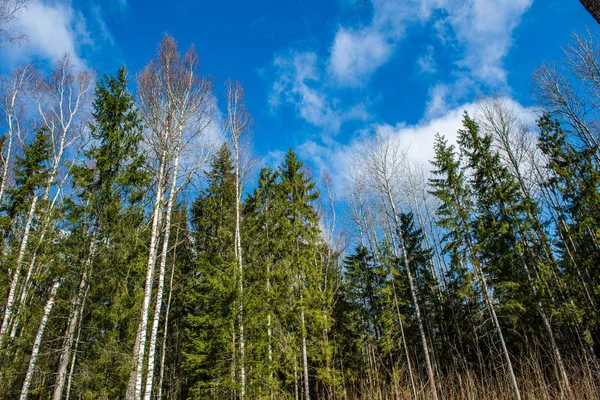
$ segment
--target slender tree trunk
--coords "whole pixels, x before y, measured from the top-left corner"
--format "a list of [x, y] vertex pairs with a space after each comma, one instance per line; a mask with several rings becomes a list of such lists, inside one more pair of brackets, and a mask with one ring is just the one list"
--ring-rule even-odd
[[[413, 373], [411, 360], [407, 342], [405, 336], [403, 325], [396, 292], [395, 284], [392, 276], [392, 282], [393, 298], [396, 311], [399, 322], [401, 337], [405, 354], [412, 391], [414, 399], [417, 399], [417, 391], [415, 382], [415, 378]], [[372, 239], [367, 226], [366, 231], [367, 237], [372, 251], [375, 255], [377, 262], [381, 264], [381, 258], [378, 249], [377, 240], [374, 236]], [[393, 252], [397, 258], [397, 252], [394, 245]], [[388, 221], [388, 229], [391, 230], [389, 223], [389, 218]]]
[[546, 330], [559, 372], [560, 378], [563, 382], [563, 384], [568, 396], [571, 396], [571, 388], [570, 383], [564, 364], [562, 357], [554, 336], [551, 326], [539, 297], [538, 293], [530, 273], [529, 268], [521, 251], [518, 250], [522, 265], [527, 277], [528, 283], [532, 292], [533, 296], [536, 300], [536, 306]]
[[238, 288], [239, 292], [238, 315], [239, 344], [240, 350], [240, 386], [241, 384], [240, 400], [244, 400], [246, 391], [245, 349], [244, 324], [244, 300], [243, 263], [240, 228], [240, 212], [241, 192], [240, 188], [241, 182], [240, 172], [239, 147], [238, 138], [234, 139], [235, 161], [235, 180], [236, 178], [235, 189], [236, 200], [235, 209], [235, 254], [238, 267]]
[[295, 400], [299, 400], [299, 389], [298, 385], [297, 368], [297, 358], [295, 355], [294, 360], [294, 372], [295, 396]]
[[162, 348], [159, 383], [158, 386], [157, 399], [162, 399], [162, 395], [164, 378], [165, 366], [167, 343], [168, 332], [169, 322], [169, 316], [171, 305], [173, 290], [173, 285], [175, 268], [176, 252], [177, 246], [179, 239], [179, 228], [177, 231], [176, 240], [173, 252], [172, 267], [170, 278], [169, 288], [169, 292], [165, 314], [164, 330]]
[[[28, 268], [26, 277], [22, 288], [21, 293], [18, 304], [22, 306], [26, 300], [28, 289], [33, 273], [35, 267], [36, 255], [34, 254]], [[9, 337], [12, 339], [15, 337], [19, 327], [19, 313], [17, 312], [14, 319]]]
[[43, 316], [39, 326], [33, 346], [28, 368], [20, 394], [20, 400], [26, 400], [28, 395], [31, 382], [42, 342], [43, 337], [49, 318], [52, 309], [54, 305], [57, 292], [61, 281], [55, 280], [48, 300], [45, 306]]
[[20, 93], [31, 75], [32, 70], [32, 66], [30, 65], [22, 68], [19, 72], [19, 76], [15, 78], [9, 103], [5, 106], [8, 132], [7, 133], [8, 139], [6, 147], [6, 155], [1, 162], [3, 162], [2, 175], [0, 183], [0, 204], [2, 204], [7, 183], [8, 175], [10, 168], [10, 163], [12, 155], [12, 145], [15, 134], [15, 122], [17, 125], [17, 136], [19, 133], [19, 127], [18, 117], [15, 113], [16, 103]]
[[173, 205], [176, 199], [177, 183], [179, 164], [179, 148], [176, 149], [177, 154], [175, 159], [171, 186], [168, 200], [165, 221], [163, 242], [158, 281], [156, 296], [156, 304], [151, 334], [148, 352], [148, 364], [145, 393], [144, 394], [144, 400], [151, 400], [152, 389], [155, 367], [156, 345], [161, 312], [162, 308], [162, 299], [164, 291], [164, 282], [171, 226]]
[[397, 213], [396, 207], [389, 184], [386, 180], [386, 187], [385, 187], [387, 198], [389, 202], [395, 223], [396, 233], [398, 237], [409, 283], [412, 298], [414, 307], [425, 358], [432, 398], [436, 400], [438, 399], [437, 388], [433, 369], [429, 354], [429, 349], [419, 306], [418, 302], [418, 298], [412, 274], [410, 270], [410, 266], [406, 248], [404, 243], [404, 239]]
[[410, 377], [411, 387], [414, 399], [417, 399], [417, 394], [414, 377], [412, 369], [412, 365], [406, 340], [404, 332], [402, 319], [400, 313], [397, 297], [395, 286], [392, 281], [392, 289], [394, 292], [394, 300], [395, 306], [399, 321], [400, 331], [407, 362], [409, 377]]
[[[77, 356], [77, 348], [80, 341], [80, 338], [82, 326], [82, 321], [83, 317], [80, 317], [78, 323], [77, 336], [75, 340], [72, 357], [67, 382], [66, 393], [65, 400], [69, 400], [72, 384], [74, 372]], [[82, 304], [81, 316], [83, 316], [83, 313], [90, 285], [88, 283], [84, 296]]]
[[[305, 319], [304, 306], [302, 306], [301, 309], [302, 336], [302, 350], [303, 366], [304, 384], [304, 388], [305, 400], [310, 400], [309, 380], [308, 365], [307, 351], [306, 334], [307, 336], [306, 330]], [[302, 301], [302, 294], [301, 299]]]
[[158, 178], [156, 198], [154, 206], [148, 262], [143, 302], [141, 310], [141, 314], [134, 347], [133, 362], [134, 367], [131, 373], [126, 394], [126, 400], [137, 400], [141, 398], [142, 384], [142, 378], [146, 341], [148, 317], [154, 279], [154, 273], [157, 256], [159, 229], [159, 221], [161, 217], [161, 211], [163, 196], [163, 178], [166, 160], [166, 150], [163, 150], [161, 157], [158, 174]]
[[8, 141], [6, 145], [7, 150], [6, 151], [6, 156], [3, 160], [3, 165], [2, 176], [0, 184], [0, 204], [2, 204], [2, 199], [3, 199], [7, 181], [8, 177], [8, 172], [10, 168], [10, 161], [12, 153], [12, 143], [14, 134], [13, 129], [12, 113], [8, 119]]
[[[25, 281], [24, 281], [19, 300], [17, 304], [20, 307], [24, 306], [26, 302], [31, 283], [31, 279], [34, 274], [38, 252], [50, 227], [49, 225], [51, 212], [59, 197], [61, 191], [60, 187], [55, 194], [53, 200], [47, 205], [41, 225], [41, 234], [37, 240], [37, 244], [34, 248], [31, 254], [31, 260], [29, 264]], [[44, 203], [46, 203], [50, 196], [50, 190], [55, 180], [51, 174], [46, 183], [46, 187], [43, 199]], [[19, 326], [19, 315], [18, 312], [13, 321], [10, 336], [11, 339], [15, 337]], [[68, 175], [68, 173], [65, 177], [65, 181]], [[53, 168], [54, 172], [57, 169]]]
[[493, 303], [493, 299], [491, 295], [488, 287], [486, 278], [482, 269], [478, 262], [474, 263], [479, 275], [486, 304], [492, 318], [495, 329], [501, 344], [502, 350], [508, 369], [511, 381], [517, 400], [521, 400], [521, 396], [520, 392], [512, 364], [503, 334], [499, 321], [497, 317]]
[[21, 272], [21, 268], [26, 251], [30, 232], [32, 226], [38, 200], [38, 196], [34, 196], [28, 213], [24, 231], [19, 250], [16, 262], [16, 265], [8, 296], [3, 319], [0, 329], [0, 348], [2, 347], [6, 333], [10, 324], [12, 321], [12, 317], [16, 294], [17, 293]]
[[55, 386], [52, 398], [52, 400], [62, 400], [67, 374], [67, 370], [71, 357], [71, 353], [77, 329], [83, 308], [83, 301], [87, 293], [88, 279], [94, 255], [96, 242], [96, 235], [97, 229], [95, 226], [91, 238], [87, 257], [77, 293], [70, 318], [68, 323], [66, 335], [61, 352]]

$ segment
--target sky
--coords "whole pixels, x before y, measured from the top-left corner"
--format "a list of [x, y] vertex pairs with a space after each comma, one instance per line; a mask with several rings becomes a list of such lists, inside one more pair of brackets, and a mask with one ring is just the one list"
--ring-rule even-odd
[[220, 108], [224, 110], [224, 84], [229, 79], [240, 81], [247, 93], [246, 102], [253, 119], [253, 145], [260, 165], [276, 165], [290, 146], [297, 151], [317, 177], [327, 171], [332, 177], [338, 191], [343, 191], [352, 157], [359, 145], [381, 132], [392, 135], [403, 143], [416, 160], [426, 163], [433, 156], [432, 145], [436, 131], [452, 138], [459, 126], [463, 110], [472, 110], [475, 102], [489, 95], [504, 97], [525, 118], [535, 105], [531, 95], [531, 74], [544, 61], [560, 61], [573, 32], [598, 31], [598, 25], [577, 0], [366, 0], [287, 0], [241, 1], [225, 0], [145, 1], [137, 0], [30, 0], [28, 9], [20, 14], [15, 27], [27, 34], [28, 44], [0, 49], [0, 71], [6, 72], [19, 65], [32, 61], [47, 67], [67, 51], [79, 67], [93, 69], [99, 74], [114, 73], [124, 64], [133, 77], [156, 53], [157, 45], [164, 33], [174, 36], [183, 52], [193, 43], [199, 55], [203, 73], [215, 79], [214, 89]]

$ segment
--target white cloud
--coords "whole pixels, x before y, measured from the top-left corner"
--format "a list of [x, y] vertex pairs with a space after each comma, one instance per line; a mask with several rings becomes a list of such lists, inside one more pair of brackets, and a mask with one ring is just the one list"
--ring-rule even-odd
[[[533, 0], [502, 0], [498, 1], [480, 0], [409, 0], [405, 1], [389, 0], [372, 0], [373, 16], [369, 25], [357, 27], [339, 27], [335, 35], [328, 62], [331, 74], [341, 86], [354, 87], [362, 86], [378, 68], [385, 64], [393, 55], [398, 44], [406, 35], [407, 27], [415, 23], [431, 22], [442, 43], [455, 42], [461, 51], [456, 66], [467, 73], [474, 81], [483, 82], [486, 86], [496, 87], [505, 85], [507, 78], [503, 62], [512, 44], [512, 35], [515, 28], [519, 25], [522, 15], [530, 6]], [[433, 55], [430, 49], [428, 54], [415, 60], [424, 72], [432, 72]]]
[[340, 28], [336, 34], [331, 52], [329, 68], [334, 78], [342, 85], [353, 87], [363, 86], [374, 71], [387, 62], [394, 50], [394, 46], [384, 35], [371, 29], [362, 29], [355, 31], [343, 28]]
[[431, 11], [431, 5], [429, 1], [372, 0], [373, 10], [373, 15], [370, 25], [354, 28], [340, 26], [337, 31], [331, 48], [328, 63], [329, 71], [339, 85], [343, 87], [359, 87], [364, 85], [375, 71], [389, 60], [395, 51], [396, 45], [404, 35], [407, 25], [415, 21], [423, 21], [430, 17]]
[[94, 6], [92, 9], [92, 13], [94, 17], [96, 24], [98, 27], [99, 31], [102, 36], [111, 46], [115, 46], [115, 41], [113, 36], [103, 16], [102, 8], [98, 6]]
[[[420, 24], [423, 29], [433, 30], [446, 49], [447, 56], [454, 60], [447, 67], [445, 80], [431, 83], [424, 117], [429, 120], [445, 115], [455, 107], [491, 90], [501, 93], [507, 93], [507, 73], [504, 67], [504, 60], [512, 44], [512, 34], [533, 0], [501, 0], [494, 2], [487, 0], [369, 0], [369, 8], [363, 8], [365, 13], [372, 11], [369, 23], [350, 26], [338, 25], [326, 59], [312, 51], [290, 51], [276, 55], [273, 62], [276, 73], [271, 89], [270, 104], [273, 110], [277, 109], [282, 103], [292, 105], [300, 118], [328, 133], [337, 132], [345, 120], [369, 120], [369, 113], [365, 104], [370, 104], [369, 100], [358, 106], [341, 101], [348, 93], [339, 90], [345, 88], [361, 88], [367, 85], [372, 75], [390, 60], [398, 50], [400, 41], [412, 32], [409, 28]], [[433, 44], [425, 44], [426, 52], [413, 61], [422, 73], [438, 73], [443, 65], [438, 65]]]
[[283, 103], [293, 106], [299, 117], [311, 124], [330, 133], [337, 133], [342, 123], [348, 120], [365, 119], [369, 117], [364, 105], [356, 105], [346, 110], [341, 110], [338, 99], [332, 98], [326, 94], [327, 90], [323, 85], [322, 76], [322, 67], [318, 61], [317, 55], [313, 52], [292, 52], [276, 55], [273, 62], [275, 70], [275, 77], [271, 89], [269, 104], [274, 111]]
[[523, 14], [529, 9], [533, 0], [501, 0], [497, 1], [481, 0], [469, 0], [467, 4], [458, 0], [448, 1], [444, 8], [448, 13], [447, 23], [451, 25], [458, 41], [464, 45], [464, 55], [459, 64], [467, 68], [474, 78], [486, 83], [494, 85], [506, 83], [506, 72], [503, 65], [503, 60], [512, 45], [512, 35], [514, 30], [520, 23]]
[[15, 31], [27, 34], [28, 42], [19, 46], [7, 46], [2, 49], [2, 56], [8, 63], [13, 65], [37, 59], [52, 63], [67, 53], [71, 54], [74, 64], [78, 67], [83, 67], [86, 63], [80, 58], [78, 50], [81, 45], [91, 45], [92, 43], [83, 14], [74, 10], [70, 3], [62, 3], [56, 2], [52, 3], [33, 0], [28, 3], [27, 9], [20, 13], [15, 23]]
[[[359, 131], [356, 137], [346, 144], [338, 144], [325, 146], [309, 140], [300, 146], [298, 150], [300, 155], [311, 163], [320, 175], [325, 170], [332, 176], [336, 193], [347, 194], [353, 171], [355, 167], [354, 163], [361, 153], [361, 149], [371, 147], [377, 136], [387, 137], [394, 144], [407, 152], [409, 160], [429, 170], [434, 156], [433, 144], [436, 133], [443, 134], [450, 144], [455, 144], [457, 137], [457, 131], [462, 128], [463, 114], [465, 110], [472, 116], [476, 115], [478, 103], [465, 103], [448, 111], [442, 115], [424, 120], [419, 123], [412, 125], [401, 123], [395, 125], [385, 124], [375, 124], [368, 130]], [[516, 115], [523, 121], [529, 125], [535, 118], [535, 110], [523, 106], [512, 99], [504, 98], [505, 104], [513, 109]]]
[[417, 64], [421, 73], [430, 74], [435, 73], [437, 68], [436, 67], [436, 63], [433, 45], [429, 45], [426, 52], [417, 59]]

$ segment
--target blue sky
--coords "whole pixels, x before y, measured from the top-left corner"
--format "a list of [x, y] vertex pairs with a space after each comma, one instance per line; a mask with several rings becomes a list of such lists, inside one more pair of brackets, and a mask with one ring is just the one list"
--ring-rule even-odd
[[107, 0], [102, 2], [87, 0], [62, 1], [30, 0], [30, 5], [16, 23], [29, 35], [29, 45], [1, 49], [0, 62], [4, 71], [27, 61], [49, 64], [65, 52], [71, 52], [79, 65], [95, 69], [99, 74], [115, 72], [119, 66], [126, 65], [131, 73], [136, 73], [152, 58], [163, 33], [172, 34], [183, 50], [193, 43], [199, 53], [204, 73], [215, 77], [215, 91], [221, 106], [224, 83], [229, 78], [240, 81], [247, 91], [247, 106], [254, 119], [253, 148], [264, 164], [274, 164], [289, 147], [294, 147], [318, 175], [326, 169], [341, 186], [348, 167], [348, 158], [357, 143], [380, 131], [386, 131], [404, 140], [415, 158], [425, 162], [431, 155], [431, 140], [436, 131], [452, 135], [458, 127], [463, 109], [470, 109], [477, 99], [492, 94], [506, 97], [519, 112], [525, 113], [533, 105], [530, 92], [531, 74], [543, 60], [559, 61], [573, 31], [583, 32], [586, 26], [597, 32], [598, 26], [577, 0], [368, 0], [365, 7], [356, 7], [362, 0], [170, 1]]

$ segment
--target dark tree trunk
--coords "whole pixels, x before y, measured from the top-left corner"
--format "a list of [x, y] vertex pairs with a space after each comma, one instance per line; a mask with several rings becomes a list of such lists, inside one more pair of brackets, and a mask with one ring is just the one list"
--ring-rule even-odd
[[591, 14], [598, 24], [600, 24], [600, 0], [580, 0], [581, 4], [585, 7], [587, 11]]

